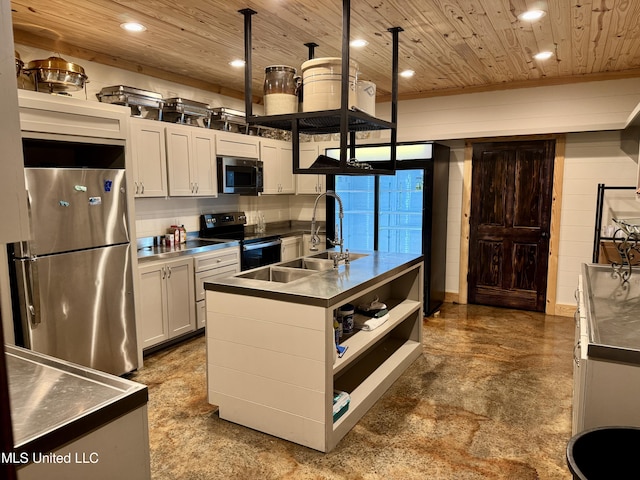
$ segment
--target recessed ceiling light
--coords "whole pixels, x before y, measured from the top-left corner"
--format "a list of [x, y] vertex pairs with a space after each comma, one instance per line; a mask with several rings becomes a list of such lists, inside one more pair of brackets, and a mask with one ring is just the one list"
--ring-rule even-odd
[[400, 71], [400, 76], [404, 77], [405, 78], [409, 78], [415, 75], [415, 71], [413, 70], [405, 70], [401, 72]]
[[355, 39], [351, 41], [350, 44], [351, 47], [360, 48], [367, 46], [369, 42], [363, 39]]
[[147, 28], [143, 25], [139, 23], [133, 22], [128, 22], [120, 25], [120, 27], [128, 31], [133, 32], [142, 32], [147, 30]]
[[534, 21], [538, 20], [547, 14], [546, 13], [546, 12], [542, 10], [528, 10], [518, 15], [518, 19], [526, 21]]
[[228, 63], [233, 67], [240, 68], [240, 67], [244, 67], [245, 63], [245, 61], [240, 59], [235, 59]]
[[553, 55], [554, 54], [550, 51], [542, 51], [544, 52], [540, 52], [534, 55], [534, 58], [537, 60], [546, 60], [552, 57]]

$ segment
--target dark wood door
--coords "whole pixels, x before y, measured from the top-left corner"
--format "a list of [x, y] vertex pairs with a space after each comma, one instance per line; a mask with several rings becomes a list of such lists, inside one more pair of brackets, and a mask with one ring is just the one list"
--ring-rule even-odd
[[471, 208], [469, 248], [468, 302], [473, 303], [538, 311], [545, 311], [554, 158], [556, 141], [549, 140], [496, 143], [478, 143], [473, 146]]

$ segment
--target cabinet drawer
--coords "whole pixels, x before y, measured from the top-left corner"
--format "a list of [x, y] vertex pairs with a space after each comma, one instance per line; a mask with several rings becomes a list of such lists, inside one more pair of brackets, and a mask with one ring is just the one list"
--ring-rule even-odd
[[234, 248], [230, 251], [225, 250], [218, 253], [199, 256], [195, 256], [195, 271], [200, 272], [206, 270], [240, 262], [239, 254], [239, 250]]
[[210, 269], [195, 274], [196, 287], [195, 290], [195, 298], [196, 302], [200, 301], [205, 299], [205, 292], [204, 283], [215, 279], [228, 276], [240, 271], [239, 265], [235, 263], [223, 267]]

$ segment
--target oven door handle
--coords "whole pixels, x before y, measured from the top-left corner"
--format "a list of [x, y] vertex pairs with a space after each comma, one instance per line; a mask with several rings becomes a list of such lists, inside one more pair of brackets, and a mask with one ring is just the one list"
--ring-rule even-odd
[[282, 241], [279, 237], [277, 240], [275, 240], [267, 242], [255, 243], [247, 245], [243, 245], [243, 251], [247, 251], [264, 248], [279, 245], [281, 245]]

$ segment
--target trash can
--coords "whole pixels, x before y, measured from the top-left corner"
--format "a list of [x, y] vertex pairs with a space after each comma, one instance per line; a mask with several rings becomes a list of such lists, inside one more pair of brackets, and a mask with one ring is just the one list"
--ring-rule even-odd
[[600, 427], [581, 432], [572, 437], [568, 443], [566, 453], [568, 466], [573, 475], [573, 479], [584, 480], [589, 480], [638, 478], [638, 454], [640, 450], [640, 427], [616, 426]]

